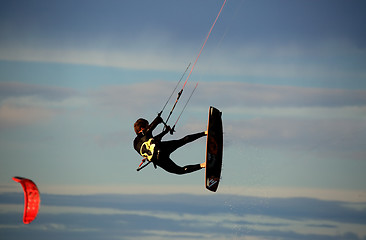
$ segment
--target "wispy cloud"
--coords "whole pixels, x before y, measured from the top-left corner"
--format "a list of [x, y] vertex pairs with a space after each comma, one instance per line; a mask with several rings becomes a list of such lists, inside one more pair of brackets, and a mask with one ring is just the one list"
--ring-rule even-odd
[[[255, 142], [266, 145], [270, 144], [291, 146], [295, 145], [308, 147], [314, 145], [314, 141], [321, 143], [342, 139], [342, 149], [346, 150], [350, 146], [362, 146], [361, 142], [365, 142], [362, 132], [365, 126], [366, 108], [366, 92], [362, 90], [308, 88], [254, 84], [235, 82], [200, 82], [196, 93], [193, 97], [186, 113], [189, 117], [183, 124], [191, 131], [196, 131], [205, 127], [206, 121], [206, 113], [208, 106], [214, 105], [224, 112], [225, 123], [226, 141], [230, 142], [235, 141]], [[105, 86], [82, 92], [69, 88], [51, 87], [40, 85], [17, 83], [0, 83], [2, 87], [0, 93], [0, 119], [3, 126], [12, 126], [28, 124], [33, 124], [40, 121], [50, 121], [55, 115], [82, 115], [85, 119], [102, 114], [107, 117], [123, 117], [131, 125], [136, 118], [141, 117], [149, 118], [160, 111], [174, 86], [172, 82], [158, 80], [156, 81]], [[127, 130], [123, 129], [118, 133], [107, 133], [92, 137], [101, 146], [106, 146], [116, 142]], [[186, 101], [189, 94], [185, 91], [181, 101]], [[76, 108], [83, 111], [74, 111]], [[182, 108], [181, 104], [176, 108]]]
[[[125, 69], [175, 71], [179, 71], [186, 62], [194, 60], [218, 8], [218, 3], [212, 4], [183, 3], [175, 4], [158, 1], [153, 4], [145, 0], [138, 5], [114, 2], [103, 4], [97, 2], [89, 3], [87, 7], [83, 2], [46, 5], [43, 1], [34, 1], [33, 5], [25, 4], [20, 7], [8, 1], [1, 10], [1, 16], [0, 59], [9, 61], [34, 61], [119, 67]], [[196, 69], [196, 73], [217, 75], [223, 78], [238, 77], [252, 81], [285, 83], [294, 85], [317, 86], [329, 86], [340, 85], [355, 88], [360, 85], [364, 86], [365, 70], [365, 31], [362, 23], [366, 20], [363, 13], [364, 5], [363, 1], [354, 1], [352, 5], [339, 1], [324, 0], [310, 5], [305, 1], [294, 2], [282, 1], [276, 4], [266, 1], [248, 1], [244, 3], [228, 3], [220, 19]], [[85, 12], [80, 18], [80, 11]], [[16, 7], [20, 11], [12, 11]]]
[[55, 116], [55, 112], [49, 110], [41, 107], [30, 106], [24, 107], [26, 106], [16, 106], [9, 102], [7, 103], [2, 103], [0, 107], [0, 128], [14, 127], [19, 126], [30, 125], [50, 120], [51, 118]]
[[132, 70], [169, 70], [167, 71], [181, 70], [181, 63], [187, 61], [187, 57], [182, 59], [182, 55], [187, 56], [187, 52], [172, 53], [171, 49], [160, 50], [152, 49], [131, 48], [121, 49], [117, 48], [112, 50], [84, 49], [61, 49], [53, 48], [49, 49], [45, 48], [38, 49], [17, 47], [13, 49], [3, 48], [0, 47], [1, 51], [0, 60], [7, 61], [43, 62], [59, 63], [66, 64], [86, 65], [108, 67], [114, 67]]
[[[185, 114], [190, 117], [185, 118], [184, 127], [192, 131], [198, 131], [205, 128], [206, 120], [206, 113], [208, 106], [213, 105], [224, 111], [226, 142], [248, 142], [274, 146], [302, 146], [306, 148], [320, 144], [335, 149], [346, 151], [352, 145], [357, 148], [362, 148], [361, 142], [364, 142], [364, 132], [366, 112], [366, 92], [362, 90], [308, 88], [253, 84], [234, 82], [200, 82], [196, 93], [193, 97]], [[131, 114], [131, 122], [135, 120], [132, 116], [149, 118], [160, 110], [173, 87], [173, 83], [161, 81], [152, 81], [143, 83], [104, 87], [93, 92], [90, 96], [94, 101], [93, 105], [111, 113], [115, 113], [122, 108]], [[181, 101], [185, 101], [184, 96], [189, 95], [185, 92]]]
[[[32, 225], [26, 229], [12, 227], [21, 224], [16, 212], [12, 211], [1, 212], [2, 218], [0, 231], [9, 239], [22, 236], [30, 231], [35, 238], [50, 237], [75, 239], [73, 238], [111, 239], [118, 236], [129, 239], [138, 239], [142, 237], [149, 239], [164, 239], [173, 237], [178, 239], [188, 237], [192, 239], [226, 239], [236, 237], [248, 237], [286, 239], [341, 239], [351, 235], [356, 239], [362, 239], [366, 236], [365, 227], [366, 222], [364, 209], [356, 209], [346, 202], [328, 201], [317, 200], [309, 198], [267, 198], [227, 195], [212, 195], [202, 196], [185, 194], [161, 195], [140, 194], [136, 195], [88, 195], [84, 196], [54, 195], [43, 194], [42, 199], [42, 206], [39, 215]], [[0, 199], [2, 207], [21, 198], [21, 194], [2, 194]]]
[[57, 87], [42, 85], [22, 83], [20, 82], [5, 82], [1, 81], [0, 84], [0, 100], [11, 97], [22, 97], [27, 96], [32, 97], [36, 97], [53, 101], [59, 101], [77, 95], [77, 91], [70, 88]]
[[[192, 100], [196, 106], [204, 106], [205, 108], [210, 104], [215, 103], [233, 113], [236, 108], [238, 113], [242, 112], [246, 109], [255, 109], [258, 113], [266, 109], [269, 111], [279, 111], [278, 115], [287, 114], [284, 111], [292, 110], [300, 114], [312, 109], [319, 112], [324, 111], [329, 113], [339, 111], [358, 111], [362, 114], [366, 105], [366, 91], [362, 90], [333, 89], [319, 88], [308, 88], [288, 86], [284, 86], [253, 84], [243, 82], [225, 81], [218, 82], [200, 82], [197, 91]], [[0, 100], [18, 99], [33, 98], [32, 101], [23, 100], [23, 104], [35, 101], [45, 100], [49, 102], [65, 102], [69, 101], [77, 104], [76, 98], [80, 97], [105, 107], [116, 108], [122, 106], [132, 111], [133, 108], [143, 111], [152, 106], [159, 106], [164, 104], [174, 87], [174, 83], [160, 80], [155, 80], [138, 83], [116, 85], [106, 85], [98, 89], [91, 90], [82, 94], [74, 89], [70, 88], [43, 86], [45, 85], [28, 84], [17, 82], [0, 82]], [[183, 96], [190, 95], [186, 92]]]
[[[198, 88], [190, 104], [191, 109], [203, 108], [205, 109], [210, 105], [215, 105], [225, 110], [232, 115], [245, 115], [254, 114], [272, 116], [298, 117], [309, 118], [318, 116], [318, 118], [334, 116], [349, 118], [356, 117], [362, 118], [365, 114], [366, 98], [366, 91], [362, 90], [333, 89], [319, 88], [308, 88], [285, 86], [266, 85], [227, 81], [219, 82], [199, 82]], [[98, 105], [111, 108], [122, 106], [130, 111], [137, 109], [141, 112], [148, 111], [153, 105], [158, 112], [169, 96], [174, 86], [173, 82], [159, 81], [150, 81], [141, 83], [111, 86], [106, 86], [90, 93], [90, 97], [95, 100]], [[189, 96], [189, 89], [185, 89], [182, 99]]]
[[80, 104], [79, 95], [74, 89], [58, 87], [54, 87], [16, 82], [0, 82], [0, 127], [10, 127], [41, 123], [49, 121], [55, 116], [62, 113], [67, 107], [71, 108], [75, 108], [78, 101]]
[[220, 82], [204, 82], [200, 83], [199, 93], [195, 97], [199, 99], [199, 103], [203, 102], [214, 101], [224, 106], [231, 107], [239, 106], [244, 107], [248, 106], [255, 107], [329, 107], [358, 106], [366, 106], [366, 92], [362, 90], [332, 89], [326, 88], [312, 88], [288, 86], [265, 85], [259, 84], [254, 84], [239, 82], [222, 81]]
[[[208, 49], [204, 52], [195, 69], [195, 73], [204, 76], [208, 79], [212, 76], [216, 78], [238, 78], [249, 81], [269, 82], [290, 85], [321, 86], [352, 86], [354, 89], [356, 84], [361, 84], [366, 75], [364, 61], [366, 54], [365, 50], [341, 41], [333, 43], [325, 42], [317, 43], [311, 47], [294, 44], [275, 46], [238, 44], [234, 46], [221, 46], [220, 48]], [[9, 61], [44, 62], [121, 68], [131, 70], [182, 71], [182, 65], [193, 60], [199, 52], [188, 43], [183, 43], [178, 47], [172, 43], [166, 43], [159, 40], [162, 36], [149, 37], [149, 44], [137, 39], [132, 46], [115, 46], [111, 49], [100, 49], [96, 46], [92, 48], [75, 48], [71, 46], [61, 50], [57, 46], [49, 47], [27, 47], [21, 46], [11, 47], [1, 46], [0, 60]]]

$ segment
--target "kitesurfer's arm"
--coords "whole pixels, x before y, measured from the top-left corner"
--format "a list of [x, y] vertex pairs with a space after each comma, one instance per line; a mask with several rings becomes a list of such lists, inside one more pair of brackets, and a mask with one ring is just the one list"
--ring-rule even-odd
[[171, 127], [170, 126], [166, 126], [163, 132], [162, 132], [153, 138], [158, 139], [159, 139], [159, 140], [163, 137], [169, 132], [171, 131]]
[[163, 122], [163, 119], [159, 116], [161, 115], [158, 115], [149, 126], [148, 130], [147, 131], [147, 132], [152, 133], [152, 132], [157, 126], [159, 124]]

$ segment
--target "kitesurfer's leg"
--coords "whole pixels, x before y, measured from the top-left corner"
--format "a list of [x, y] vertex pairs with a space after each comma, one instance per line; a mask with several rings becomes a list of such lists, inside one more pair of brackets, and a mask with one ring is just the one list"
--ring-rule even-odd
[[171, 159], [167, 158], [168, 159], [159, 159], [159, 161], [155, 164], [158, 166], [171, 173], [180, 175], [190, 173], [199, 170], [203, 168], [201, 165], [202, 164], [189, 165], [182, 167], [179, 166], [174, 163]]
[[199, 133], [191, 134], [184, 137], [178, 140], [174, 140], [161, 142], [161, 149], [165, 152], [169, 153], [169, 154], [173, 152], [178, 148], [181, 147], [186, 144], [194, 141], [202, 137], [207, 135], [207, 133], [205, 132], [201, 132]]

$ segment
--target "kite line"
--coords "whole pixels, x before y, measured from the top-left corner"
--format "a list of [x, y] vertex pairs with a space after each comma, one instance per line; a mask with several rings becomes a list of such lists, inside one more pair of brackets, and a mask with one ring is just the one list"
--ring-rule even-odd
[[187, 77], [182, 89], [184, 89], [185, 86], [195, 66], [198, 60], [198, 58], [199, 58], [206, 43], [219, 17], [225, 4], [227, 0], [224, 0], [224, 1], [217, 16], [216, 17], [216, 18], [208, 33], [204, 42], [196, 59], [190, 71], [190, 72]]
[[[214, 27], [225, 5], [227, 0], [224, 0], [224, 1], [212, 25], [210, 29], [198, 54], [193, 65], [192, 66], [190, 71], [184, 83], [182, 88], [178, 93], [177, 97], [173, 106], [168, 116], [166, 122], [165, 120], [164, 124], [166, 128], [169, 119], [179, 100], [188, 81], [199, 58]], [[172, 128], [170, 133], [173, 134], [173, 133], [175, 126], [180, 118], [185, 108], [197, 87], [198, 83], [197, 83], [190, 96], [177, 120]], [[190, 63], [187, 68], [183, 74], [177, 85], [173, 91], [173, 92], [164, 106], [162, 111], [158, 114], [160, 116], [165, 108], [168, 102], [175, 91], [180, 82], [188, 69], [190, 65]]]

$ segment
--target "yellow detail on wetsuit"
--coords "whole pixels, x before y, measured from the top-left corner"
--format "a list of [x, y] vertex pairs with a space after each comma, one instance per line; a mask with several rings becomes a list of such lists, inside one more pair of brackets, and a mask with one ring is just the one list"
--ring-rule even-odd
[[141, 156], [145, 157], [147, 160], [151, 161], [152, 158], [154, 154], [154, 150], [155, 146], [154, 140], [155, 139], [151, 138], [149, 140], [145, 142], [141, 145], [140, 152]]

